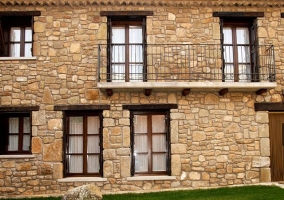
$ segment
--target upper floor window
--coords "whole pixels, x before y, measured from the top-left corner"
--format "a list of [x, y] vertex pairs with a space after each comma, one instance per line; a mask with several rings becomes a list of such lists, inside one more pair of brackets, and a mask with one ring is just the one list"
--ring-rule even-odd
[[146, 63], [146, 19], [148, 15], [153, 15], [153, 11], [118, 11], [120, 12], [112, 11], [101, 11], [101, 16], [107, 16], [108, 25], [107, 58], [107, 80], [114, 82], [136, 82], [145, 81], [147, 72]]
[[256, 61], [257, 48], [256, 25], [256, 20], [253, 18], [243, 18], [239, 20], [229, 18], [229, 19], [226, 18], [221, 21], [223, 22], [221, 27], [222, 31], [223, 39], [223, 56], [224, 60], [223, 67], [223, 80], [227, 82], [230, 81], [237, 82], [241, 82], [256, 81], [258, 69]]
[[0, 153], [3, 154], [26, 154], [30, 153], [31, 133], [31, 122], [30, 113], [2, 113], [4, 114], [0, 114], [1, 125], [0, 142], [1, 143], [0, 148]]
[[99, 111], [66, 111], [66, 116], [65, 120], [66, 124], [65, 143], [65, 174], [68, 176], [102, 176], [102, 127], [102, 113]]
[[131, 131], [132, 129], [131, 138], [132, 160], [131, 174], [142, 175], [162, 175], [160, 174], [170, 175], [170, 159], [169, 118], [169, 111], [132, 111], [131, 114]]
[[33, 15], [40, 15], [40, 12], [36, 11], [32, 12], [0, 12], [0, 57], [32, 57], [33, 32]]

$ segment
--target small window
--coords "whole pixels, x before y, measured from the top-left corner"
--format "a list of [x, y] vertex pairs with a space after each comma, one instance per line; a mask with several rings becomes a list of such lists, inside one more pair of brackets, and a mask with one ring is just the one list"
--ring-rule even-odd
[[101, 133], [102, 113], [100, 112], [81, 111], [76, 112], [70, 111], [66, 111], [66, 117], [65, 150], [65, 171], [66, 176], [102, 176], [102, 131]]
[[132, 175], [170, 175], [170, 151], [169, 128], [168, 120], [169, 118], [169, 111], [148, 111], [150, 112], [142, 111], [132, 111], [131, 114], [131, 131], [132, 129], [131, 138], [132, 160]]
[[0, 118], [1, 118], [1, 140], [2, 146], [1, 144], [0, 150], [1, 154], [29, 154], [30, 152], [31, 138], [31, 124], [30, 113], [9, 113], [5, 114], [1, 114]]
[[5, 57], [32, 57], [32, 45], [33, 41], [32, 20], [32, 16], [11, 17], [5, 16], [1, 16], [0, 21], [1, 19], [0, 28], [0, 56]]

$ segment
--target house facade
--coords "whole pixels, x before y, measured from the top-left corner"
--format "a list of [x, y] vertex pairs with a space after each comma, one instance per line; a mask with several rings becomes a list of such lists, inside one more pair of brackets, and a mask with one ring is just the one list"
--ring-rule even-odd
[[284, 66], [284, 5], [282, 0], [263, 1], [206, 1], [184, 0], [172, 1], [166, 0], [158, 1], [142, 0], [119, 1], [71, 0], [38, 1], [29, 0], [19, 1], [1, 0], [0, 5], [0, 115], [1, 121], [0, 144], [0, 196], [62, 194], [74, 187], [92, 183], [99, 187], [103, 193], [147, 191], [225, 186], [280, 181], [284, 180], [283, 144], [284, 138], [283, 74]]

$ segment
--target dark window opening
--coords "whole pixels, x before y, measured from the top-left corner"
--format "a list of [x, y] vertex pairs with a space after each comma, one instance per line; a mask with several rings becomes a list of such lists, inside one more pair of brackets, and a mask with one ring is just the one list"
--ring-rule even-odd
[[257, 46], [258, 44], [256, 30], [257, 25], [256, 22], [257, 22], [256, 18], [249, 18], [242, 17], [238, 18], [220, 18], [221, 30], [221, 39], [223, 54], [223, 64], [222, 69], [223, 77], [223, 81], [228, 82], [245, 82], [258, 81], [258, 72], [259, 72], [257, 60]]
[[102, 154], [103, 151], [102, 146], [102, 111], [66, 111], [65, 116], [65, 132], [64, 136], [65, 154], [65, 176], [102, 176], [103, 159]]
[[169, 111], [131, 111], [131, 155], [132, 153], [131, 172], [132, 176], [135, 175], [170, 175], [170, 152], [169, 115]]
[[33, 17], [31, 16], [0, 16], [0, 56], [3, 57], [32, 57], [33, 30]]
[[0, 116], [1, 131], [0, 140], [0, 153], [3, 154], [30, 154], [31, 152], [31, 120], [30, 113], [1, 113]]
[[108, 17], [108, 80], [114, 82], [138, 82], [145, 81], [146, 73], [146, 16], [116, 16], [114, 17]]

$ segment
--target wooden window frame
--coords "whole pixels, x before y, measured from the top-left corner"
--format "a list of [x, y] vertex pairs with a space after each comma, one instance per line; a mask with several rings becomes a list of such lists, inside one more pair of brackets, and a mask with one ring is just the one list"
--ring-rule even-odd
[[[107, 30], [107, 59], [107, 81], [110, 82], [112, 81], [111, 66], [111, 55], [112, 57], [111, 46], [112, 43], [111, 38], [111, 34], [112, 24], [113, 22], [117, 23], [122, 22], [130, 23], [134, 23], [134, 24], [140, 21], [142, 24], [142, 40], [143, 50], [142, 48], [143, 56], [143, 70], [142, 68], [143, 76], [143, 82], [147, 81], [147, 51], [146, 44], [147, 46], [146, 29], [146, 20], [147, 16], [153, 16], [153, 11], [101, 11], [100, 14], [102, 16], [106, 16], [107, 18]], [[125, 77], [125, 82], [129, 82], [129, 68], [130, 67], [126, 66], [125, 71], [126, 76]]]
[[[102, 128], [103, 127], [102, 112], [100, 109], [99, 111], [81, 110], [71, 109], [69, 110], [64, 112], [65, 125], [64, 128], [64, 159], [64, 176], [67, 177], [82, 177], [95, 176], [102, 177], [103, 175], [103, 147], [102, 143], [103, 139]], [[92, 116], [98, 116], [100, 121], [99, 136], [99, 143], [100, 147], [99, 158], [99, 162], [100, 169], [98, 173], [88, 173], [87, 170], [87, 156], [90, 155], [87, 151], [87, 145], [83, 145], [83, 172], [81, 173], [69, 173], [68, 159], [68, 155], [71, 155], [68, 151], [69, 127], [69, 118], [74, 116], [83, 117], [83, 144], [87, 144], [87, 117]], [[64, 108], [59, 106], [57, 110]], [[93, 156], [96, 153], [92, 153]]]
[[[171, 161], [170, 156], [171, 152], [170, 143], [170, 126], [169, 122], [170, 116], [170, 111], [168, 110], [155, 110], [151, 109], [153, 110], [143, 110], [145, 111], [137, 110], [133, 110], [130, 115], [131, 119], [130, 122], [131, 136], [130, 141], [131, 139], [131, 175], [142, 176], [151, 175], [149, 176], [158, 175], [171, 175]], [[152, 130], [151, 131], [152, 125], [151, 127], [152, 122], [149, 116], [153, 116], [154, 115], [165, 115], [166, 117], [166, 123], [165, 121], [166, 130], [166, 171], [153, 171], [152, 156], [151, 144]], [[135, 164], [134, 143], [134, 139], [135, 135], [134, 130], [134, 115], [147, 115], [147, 120], [148, 128], [147, 132], [148, 136], [148, 145], [148, 171], [146, 172], [135, 172]]]
[[[20, 57], [25, 57], [25, 44], [30, 43], [32, 43], [31, 48], [33, 48], [33, 36], [31, 42], [25, 42], [24, 29], [27, 28], [31, 28], [32, 32], [32, 36], [34, 33], [33, 26], [34, 20], [33, 22], [34, 16], [40, 16], [42, 12], [38, 11], [0, 11], [0, 57], [11, 57], [10, 52], [11, 41], [10, 38], [10, 33], [11, 27], [21, 27], [20, 51]], [[31, 55], [33, 55], [33, 50], [31, 49]]]
[[[5, 113], [1, 113], [0, 116], [1, 121], [0, 123], [2, 127], [1, 139], [0, 144], [0, 153], [3, 155], [12, 155], [31, 154], [31, 140], [32, 136], [31, 132], [32, 128], [31, 115], [32, 117], [31, 112], [9, 112]], [[9, 145], [9, 134], [10, 136], [9, 129], [9, 118], [19, 118], [19, 132], [17, 135], [19, 136], [18, 143], [18, 150], [16, 151], [9, 151], [8, 147]], [[24, 133], [23, 130], [24, 123], [23, 122], [24, 117], [29, 117], [30, 123], [30, 133]], [[24, 135], [29, 135], [30, 139], [29, 150], [23, 150], [23, 141]]]

